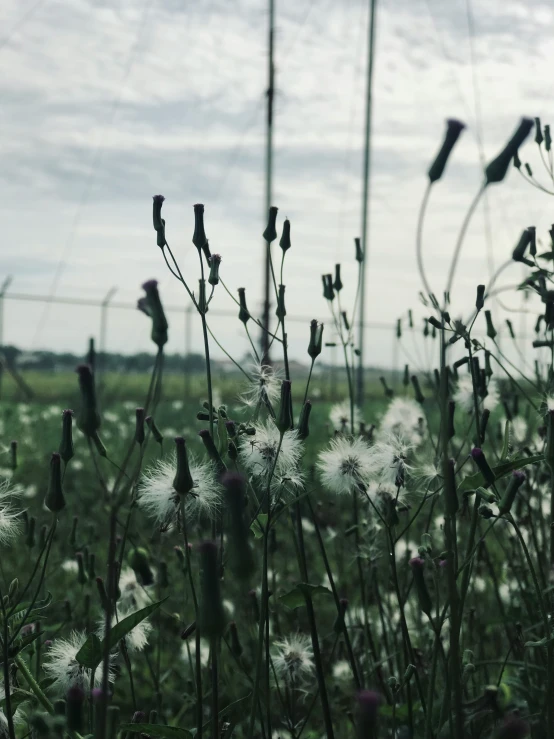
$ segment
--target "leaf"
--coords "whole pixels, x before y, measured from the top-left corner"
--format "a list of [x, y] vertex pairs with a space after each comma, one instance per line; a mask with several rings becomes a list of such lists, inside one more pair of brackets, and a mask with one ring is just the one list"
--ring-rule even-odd
[[[500, 479], [513, 471], [531, 464], [535, 464], [544, 461], [544, 455], [536, 455], [530, 457], [522, 458], [503, 463], [493, 468], [496, 480]], [[459, 492], [476, 489], [479, 487], [484, 487], [486, 483], [481, 473], [479, 472], [465, 478], [461, 483], [458, 489]]]
[[120, 731], [125, 731], [153, 736], [161, 737], [164, 739], [193, 739], [193, 734], [189, 731], [183, 728], [177, 727], [173, 727], [159, 724], [139, 723], [128, 723], [119, 725]]
[[[29, 601], [18, 605], [16, 609], [9, 618], [10, 625], [17, 626], [21, 623], [31, 603]], [[51, 604], [53, 599], [52, 594], [48, 591], [46, 599], [35, 602], [35, 603], [27, 618], [35, 621], [38, 617], [37, 612], [46, 608]]]
[[[18, 688], [12, 688], [10, 694], [12, 715], [14, 715], [16, 710], [18, 706], [26, 701], [35, 701], [36, 699], [34, 693]], [[0, 706], [2, 706], [2, 709], [5, 713], [6, 705], [5, 707], [6, 701], [5, 696], [0, 702]]]
[[[160, 601], [152, 604], [140, 610], [133, 613], [114, 625], [110, 632], [109, 636], [110, 650], [114, 647], [134, 628], [140, 623], [147, 618], [164, 603], [167, 597]], [[104, 647], [104, 639], [101, 646]]]
[[319, 595], [332, 595], [332, 592], [326, 587], [319, 585], [314, 585], [306, 583], [299, 583], [290, 591], [279, 598], [280, 601], [286, 606], [291, 609], [304, 606], [308, 597], [312, 598]]
[[259, 539], [263, 537], [265, 528], [267, 527], [267, 523], [268, 515], [263, 513], [259, 513], [256, 518], [252, 523], [250, 528], [254, 534], [255, 538]]
[[102, 660], [103, 654], [102, 643], [96, 634], [90, 633], [85, 642], [75, 656], [76, 661], [84, 667], [91, 669], [95, 669], [99, 665]]

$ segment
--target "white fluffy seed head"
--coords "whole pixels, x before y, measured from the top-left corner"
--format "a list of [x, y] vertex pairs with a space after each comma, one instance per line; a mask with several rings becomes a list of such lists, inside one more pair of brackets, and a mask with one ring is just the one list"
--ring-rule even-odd
[[247, 371], [251, 378], [251, 380], [241, 394], [239, 399], [245, 405], [250, 408], [255, 408], [258, 406], [264, 406], [267, 400], [272, 404], [279, 400], [281, 389], [281, 379], [279, 374], [273, 367], [255, 362]]
[[303, 483], [303, 478], [297, 468], [303, 452], [303, 442], [299, 439], [297, 430], [290, 430], [285, 432], [280, 446], [280, 433], [273, 421], [269, 420], [264, 423], [254, 425], [255, 435], [243, 437], [239, 451], [240, 460], [243, 465], [252, 476], [264, 480], [273, 472], [271, 488], [274, 494], [281, 489], [289, 491], [299, 489]]
[[[473, 412], [474, 408], [474, 403], [473, 382], [470, 374], [465, 374], [459, 377], [456, 389], [453, 396], [457, 408], [467, 413]], [[487, 387], [488, 395], [483, 399], [479, 398], [479, 406], [492, 412], [498, 404], [499, 400], [499, 392], [495, 380], [491, 379]]]
[[[79, 687], [87, 693], [91, 688], [91, 670], [83, 667], [75, 660], [76, 655], [86, 641], [87, 636], [84, 631], [73, 631], [67, 639], [55, 639], [49, 648], [43, 662], [44, 669], [48, 676], [55, 680], [50, 689], [57, 694], [65, 696], [70, 687]], [[102, 679], [102, 670], [96, 670], [93, 688], [100, 686]], [[110, 682], [113, 682], [114, 676], [111, 664], [110, 667]]]
[[[351, 431], [351, 421], [352, 415], [350, 402], [349, 398], [331, 406], [329, 414], [329, 420], [333, 429], [339, 432], [349, 434]], [[359, 430], [359, 427], [363, 420], [359, 407], [354, 404], [353, 411], [353, 419], [354, 431], [356, 434]]]
[[[175, 525], [178, 519], [180, 504], [180, 499], [173, 486], [173, 482], [176, 472], [176, 459], [174, 454], [169, 461], [160, 460], [152, 467], [146, 471], [138, 487], [138, 505], [165, 530]], [[185, 505], [185, 512], [189, 520], [204, 516], [211, 520], [219, 508], [222, 496], [222, 489], [216, 478], [214, 465], [209, 461], [198, 462], [189, 454], [189, 464], [191, 476], [194, 483], [193, 490], [186, 496]]]
[[331, 440], [327, 449], [321, 452], [318, 457], [317, 467], [320, 473], [323, 485], [330, 491], [336, 494], [345, 494], [353, 492], [368, 484], [372, 471], [370, 448], [367, 442], [360, 437], [353, 438], [338, 436]]
[[299, 634], [295, 634], [274, 643], [273, 662], [276, 674], [281, 679], [288, 685], [302, 683], [313, 674], [314, 668], [312, 647], [309, 637]]
[[124, 611], [140, 610], [148, 605], [152, 602], [147, 589], [138, 582], [135, 572], [129, 567], [123, 567], [120, 573], [118, 586], [119, 585], [120, 596], [118, 600], [118, 608]]
[[5, 480], [0, 483], [0, 545], [8, 545], [13, 543], [21, 533], [22, 529], [22, 524], [20, 516], [20, 512], [14, 505], [14, 501], [23, 495], [23, 489], [19, 486], [12, 486], [9, 481]]
[[412, 468], [408, 462], [409, 457], [414, 448], [414, 444], [401, 437], [394, 434], [389, 434], [386, 438], [375, 443], [370, 450], [370, 461], [371, 471], [374, 477], [382, 484], [386, 483], [397, 486], [404, 484], [405, 479], [411, 472]]
[[[125, 644], [129, 653], [134, 653], [142, 651], [147, 644], [152, 627], [148, 620], [145, 619], [135, 626], [125, 637]], [[132, 614], [135, 610], [125, 611], [118, 606], [117, 613], [112, 616], [112, 627]], [[98, 623], [97, 634], [100, 639], [103, 639], [105, 635], [105, 619], [101, 619]]]
[[390, 403], [380, 423], [380, 430], [387, 435], [394, 434], [402, 437], [408, 440], [415, 445], [419, 445], [423, 439], [422, 435], [425, 429], [426, 423], [421, 407], [416, 401], [410, 398], [396, 397]]

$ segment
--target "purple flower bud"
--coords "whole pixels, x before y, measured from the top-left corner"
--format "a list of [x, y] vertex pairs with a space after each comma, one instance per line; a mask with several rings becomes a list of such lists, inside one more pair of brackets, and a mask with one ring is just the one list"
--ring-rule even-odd
[[100, 701], [101, 700], [103, 696], [103, 692], [101, 688], [97, 687], [96, 687], [92, 689], [92, 696], [93, 700], [95, 703]]
[[158, 232], [163, 230], [163, 225], [161, 217], [161, 211], [163, 203], [165, 199], [164, 195], [153, 195], [153, 223], [154, 229]]
[[481, 448], [476, 447], [472, 449], [471, 454], [473, 460], [484, 478], [485, 486], [488, 487], [493, 484], [496, 478], [486, 459], [485, 455]]
[[361, 690], [356, 694], [357, 710], [357, 736], [361, 739], [377, 739], [379, 709], [381, 702], [381, 697], [377, 692], [369, 690]]

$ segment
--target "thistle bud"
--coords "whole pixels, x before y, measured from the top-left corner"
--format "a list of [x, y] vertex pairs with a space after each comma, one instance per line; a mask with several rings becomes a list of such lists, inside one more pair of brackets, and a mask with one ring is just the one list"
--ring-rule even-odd
[[163, 249], [166, 244], [165, 229], [165, 219], [161, 219], [162, 228], [157, 231], [157, 236], [156, 240], [157, 246]]
[[272, 205], [269, 209], [268, 222], [266, 228], [263, 233], [264, 240], [270, 244], [277, 238], [276, 225], [276, 219], [278, 211], [278, 208]]
[[462, 123], [454, 119], [447, 119], [447, 128], [444, 140], [436, 157], [428, 172], [429, 179], [431, 183], [439, 180], [442, 176], [449, 157], [461, 133], [466, 126]]
[[477, 289], [476, 308], [478, 311], [482, 309], [484, 305], [485, 287], [485, 285], [479, 285], [478, 284]]
[[480, 426], [479, 433], [480, 431], [480, 437], [482, 441], [484, 441], [487, 427], [490, 416], [490, 409], [484, 409], [481, 415]]
[[210, 433], [207, 429], [203, 429], [198, 433], [203, 443], [209, 457], [215, 464], [218, 474], [222, 474], [226, 468], [223, 462], [212, 437]]
[[446, 431], [448, 439], [452, 439], [455, 435], [455, 426], [454, 422], [455, 412], [456, 405], [454, 401], [449, 401], [448, 406], [448, 414]]
[[105, 586], [104, 580], [100, 577], [96, 577], [95, 580], [101, 606], [104, 611], [107, 611], [109, 603], [107, 592]]
[[285, 252], [291, 247], [290, 230], [290, 222], [287, 218], [283, 224], [282, 236], [279, 242], [281, 249]]
[[308, 349], [308, 353], [313, 362], [322, 351], [322, 346], [323, 324], [318, 324], [317, 320], [313, 319], [310, 324], [310, 337]]
[[74, 448], [72, 432], [73, 410], [65, 409], [62, 414], [62, 435], [59, 447], [59, 452], [62, 459], [66, 465], [74, 457]]
[[333, 301], [335, 296], [333, 285], [333, 278], [331, 274], [326, 274], [322, 276], [323, 284], [323, 295], [325, 300]]
[[89, 346], [87, 354], [86, 362], [90, 367], [92, 372], [94, 373], [96, 364], [96, 359], [95, 342], [93, 336], [89, 340]]
[[499, 504], [499, 511], [500, 515], [504, 515], [510, 511], [515, 500], [516, 495], [520, 487], [522, 486], [526, 479], [525, 473], [517, 470], [513, 472], [504, 494]]
[[504, 148], [500, 153], [485, 169], [485, 184], [497, 183], [502, 181], [506, 175], [509, 164], [529, 134], [533, 126], [533, 120], [528, 118], [523, 118], [511, 139], [507, 143]]
[[414, 391], [415, 398], [416, 402], [420, 403], [424, 403], [425, 398], [422, 393], [420, 386], [419, 381], [416, 375], [412, 375], [411, 380]]
[[241, 579], [248, 579], [255, 569], [255, 565], [249, 539], [250, 535], [248, 523], [245, 518], [246, 481], [243, 476], [235, 472], [227, 472], [222, 478], [222, 482], [225, 492], [226, 509], [229, 513], [229, 543], [231, 568], [234, 574]]
[[356, 719], [357, 735], [358, 739], [378, 739], [379, 708], [381, 704], [381, 697], [378, 693], [368, 690], [360, 690], [356, 696], [357, 709], [356, 712]]
[[210, 270], [208, 281], [213, 287], [219, 283], [219, 269], [222, 259], [219, 254], [214, 254], [209, 258]]
[[488, 487], [493, 484], [496, 478], [494, 473], [487, 461], [484, 453], [481, 448], [476, 447], [472, 449], [471, 454], [472, 458], [482, 475], [487, 488]]
[[413, 573], [414, 583], [418, 597], [420, 608], [428, 617], [431, 617], [432, 605], [431, 598], [425, 581], [424, 572], [424, 560], [418, 556], [410, 560], [409, 563]]
[[154, 228], [157, 232], [164, 231], [164, 224], [161, 217], [161, 211], [163, 203], [166, 198], [162, 195], [153, 195], [153, 224]]
[[359, 237], [354, 238], [355, 246], [355, 259], [361, 264], [364, 260], [364, 256], [361, 244], [361, 241]]
[[405, 364], [404, 370], [403, 379], [402, 383], [404, 387], [407, 387], [410, 383], [410, 378], [409, 365]]
[[305, 440], [309, 435], [309, 418], [312, 408], [312, 404], [310, 400], [306, 400], [302, 407], [299, 419], [298, 428], [298, 436], [301, 440]]
[[343, 284], [341, 278], [341, 265], [336, 263], [335, 268], [335, 275], [333, 284], [334, 290], [338, 293], [343, 288]]
[[229, 634], [231, 646], [231, 651], [235, 657], [239, 658], [243, 651], [239, 638], [238, 633], [236, 622], [232, 621], [229, 625]]
[[145, 436], [144, 425], [145, 417], [145, 413], [144, 408], [138, 407], [140, 408], [136, 408], [135, 417], [136, 415], [135, 434], [135, 441], [140, 445], [144, 444]]
[[204, 226], [204, 204], [196, 204], [193, 206], [194, 210], [194, 217], [195, 223], [192, 241], [199, 251], [203, 249], [206, 243], [207, 239]]
[[446, 513], [451, 517], [455, 516], [459, 508], [459, 505], [456, 488], [455, 469], [455, 463], [454, 459], [449, 459], [446, 463], [444, 486], [444, 494]]
[[238, 288], [239, 300], [239, 319], [245, 326], [250, 318], [250, 314], [247, 308], [246, 301], [245, 292], [245, 288]]
[[228, 446], [227, 453], [230, 460], [234, 462], [238, 459], [238, 450], [236, 445], [234, 441], [230, 440], [228, 442]]
[[161, 445], [163, 442], [163, 436], [159, 430], [152, 416], [147, 416], [145, 421], [152, 434], [155, 441]]
[[540, 146], [544, 139], [543, 137], [541, 124], [540, 117], [535, 117], [535, 142]]
[[379, 379], [383, 387], [384, 393], [386, 398], [392, 398], [394, 395], [394, 390], [391, 388], [389, 388], [385, 377], [380, 375]]
[[529, 163], [526, 162], [524, 166], [527, 173], [529, 177], [533, 178], [533, 172], [531, 167]]
[[152, 585], [154, 583], [154, 579], [152, 571], [150, 567], [148, 552], [143, 548], [138, 547], [131, 550], [129, 554], [128, 561], [129, 565], [134, 571], [139, 583], [144, 586]]
[[84, 724], [84, 709], [85, 695], [84, 690], [80, 687], [76, 685], [70, 687], [66, 695], [66, 714], [67, 728], [69, 732], [75, 732], [82, 733]]
[[285, 285], [279, 284], [278, 289], [276, 315], [279, 320], [283, 321], [286, 315], [285, 300]]
[[550, 129], [550, 125], [546, 124], [544, 128], [544, 137], [545, 147], [546, 151], [550, 151], [552, 142]]
[[532, 257], [535, 257], [537, 253], [536, 240], [536, 226], [531, 226], [526, 230], [529, 232], [530, 236], [529, 252]]
[[146, 294], [145, 297], [147, 311], [152, 320], [151, 339], [160, 349], [168, 342], [168, 325], [159, 294], [156, 280], [151, 279], [143, 283], [142, 287]]
[[76, 370], [78, 375], [79, 387], [81, 395], [81, 406], [77, 418], [77, 425], [84, 435], [88, 437], [94, 437], [100, 427], [101, 423], [100, 416], [97, 409], [97, 403], [94, 376], [89, 365], [79, 365]]
[[17, 468], [17, 441], [13, 439], [10, 443], [9, 452], [9, 466], [12, 471], [15, 471]]
[[62, 488], [61, 473], [61, 459], [60, 454], [56, 452], [51, 455], [50, 469], [49, 484], [45, 499], [45, 504], [48, 509], [54, 513], [57, 513], [65, 507], [65, 500]]
[[185, 440], [183, 437], [175, 437], [176, 457], [176, 474], [173, 483], [173, 487], [178, 495], [186, 495], [191, 492], [194, 486], [194, 482], [191, 476]]
[[187, 626], [181, 633], [181, 639], [184, 641], [188, 640], [196, 631], [196, 622], [193, 622]]
[[284, 380], [281, 384], [281, 391], [279, 416], [277, 420], [277, 427], [282, 434], [291, 429], [293, 425], [292, 412], [291, 382], [288, 380]]
[[218, 554], [217, 545], [211, 541], [204, 541], [199, 546], [201, 561], [201, 594], [199, 608], [199, 626], [201, 634], [208, 638], [220, 636], [224, 632], [226, 620], [221, 598], [219, 577]]
[[487, 336], [493, 341], [497, 335], [497, 333], [494, 327], [492, 319], [491, 311], [485, 311], [485, 316], [487, 327]]

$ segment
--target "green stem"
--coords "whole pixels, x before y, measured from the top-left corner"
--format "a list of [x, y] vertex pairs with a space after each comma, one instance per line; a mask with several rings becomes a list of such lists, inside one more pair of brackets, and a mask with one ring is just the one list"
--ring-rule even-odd
[[38, 684], [27, 665], [20, 655], [17, 655], [14, 660], [20, 672], [23, 676], [28, 685], [43, 707], [50, 713], [54, 713], [54, 707]]

